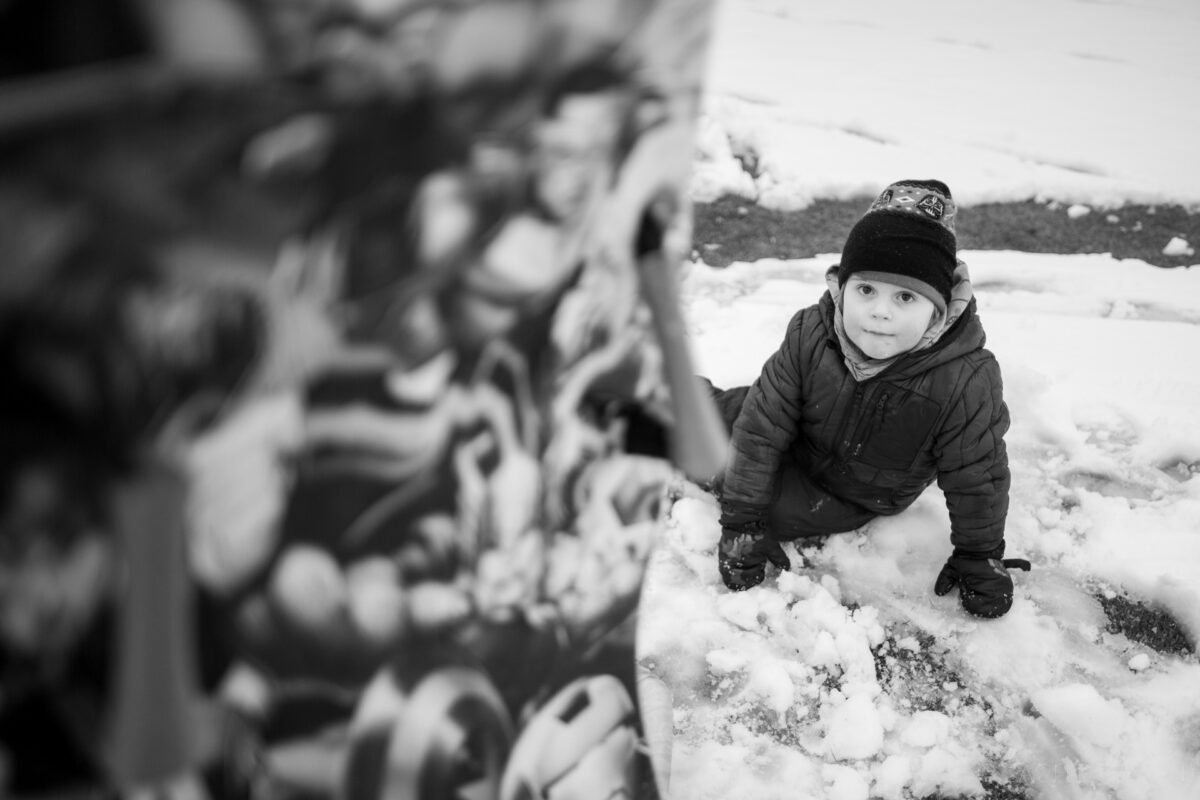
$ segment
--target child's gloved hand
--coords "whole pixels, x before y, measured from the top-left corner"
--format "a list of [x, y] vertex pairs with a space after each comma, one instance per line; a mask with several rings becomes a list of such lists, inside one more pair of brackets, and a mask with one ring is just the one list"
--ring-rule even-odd
[[725, 527], [718, 545], [718, 562], [720, 574], [727, 588], [734, 591], [744, 591], [761, 583], [765, 577], [766, 562], [769, 562], [784, 572], [789, 570], [792, 564], [779, 543], [760, 530], [739, 532]]
[[973, 615], [988, 618], [1002, 617], [1012, 606], [1014, 586], [1008, 568], [1016, 568], [1028, 571], [1031, 566], [1029, 561], [1022, 559], [1002, 559], [1003, 550], [1002, 546], [991, 553], [978, 554], [961, 552], [957, 550], [946, 562], [936, 579], [934, 590], [938, 596], [946, 595], [954, 586], [959, 586], [960, 600], [963, 608]]

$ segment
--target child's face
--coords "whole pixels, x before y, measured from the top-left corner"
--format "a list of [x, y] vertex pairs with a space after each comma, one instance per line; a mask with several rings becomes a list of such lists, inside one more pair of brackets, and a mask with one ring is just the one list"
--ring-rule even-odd
[[851, 276], [844, 287], [842, 301], [843, 320], [847, 336], [868, 356], [875, 359], [885, 359], [901, 354], [915, 347], [931, 323], [936, 307], [931, 300], [905, 287], [877, 280], [864, 280]]

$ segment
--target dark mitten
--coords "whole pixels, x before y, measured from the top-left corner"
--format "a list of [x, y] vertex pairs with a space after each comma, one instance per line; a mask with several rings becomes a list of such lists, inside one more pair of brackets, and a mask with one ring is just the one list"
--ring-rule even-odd
[[789, 570], [792, 564], [779, 543], [761, 531], [739, 532], [725, 528], [718, 546], [718, 563], [721, 576], [726, 586], [733, 591], [741, 591], [754, 587], [764, 580], [767, 561], [783, 571]]
[[974, 615], [987, 618], [1002, 617], [1012, 606], [1014, 586], [1008, 569], [1015, 568], [1028, 571], [1031, 566], [1029, 561], [1022, 559], [1002, 559], [1003, 545], [995, 552], [979, 554], [962, 552], [956, 549], [943, 567], [936, 579], [934, 590], [937, 595], [942, 596], [958, 585], [961, 604], [965, 610]]

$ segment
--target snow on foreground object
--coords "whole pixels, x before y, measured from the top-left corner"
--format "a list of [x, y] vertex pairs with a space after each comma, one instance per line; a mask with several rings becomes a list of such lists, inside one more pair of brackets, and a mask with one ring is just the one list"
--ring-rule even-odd
[[[827, 540], [823, 547], [787, 545], [794, 571], [770, 574], [763, 586], [735, 595], [722, 586], [716, 569], [717, 507], [712, 497], [688, 484], [674, 504], [664, 544], [653, 557], [640, 612], [640, 657], [673, 688], [675, 733], [669, 790], [672, 798], [826, 798], [848, 800], [936, 797], [1200, 798], [1200, 665], [1195, 656], [1158, 653], [1109, 630], [1097, 593], [1128, 592], [1169, 609], [1195, 643], [1200, 622], [1200, 432], [1193, 418], [1200, 403], [1200, 378], [1177, 354], [1200, 352], [1200, 274], [1096, 256], [1036, 256], [1014, 253], [966, 253], [990, 342], [1003, 367], [1014, 426], [1007, 437], [1014, 481], [1007, 537], [1010, 554], [1031, 558], [1034, 570], [1016, 575], [1017, 595], [1012, 611], [999, 621], [976, 620], [963, 613], [954, 594], [940, 599], [931, 593], [935, 576], [949, 551], [947, 518], [941, 493], [932, 488], [906, 513]], [[778, 341], [793, 310], [818, 298], [829, 257], [791, 262], [759, 262], [718, 271], [694, 264], [683, 285], [700, 369], [720, 386], [749, 382]]]

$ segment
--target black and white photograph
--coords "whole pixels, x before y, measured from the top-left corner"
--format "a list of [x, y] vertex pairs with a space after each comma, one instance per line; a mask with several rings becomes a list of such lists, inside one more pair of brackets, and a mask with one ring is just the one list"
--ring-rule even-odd
[[1009, 3], [770, 0], [0, 0], [0, 798], [19, 800], [1189, 800], [1200, 797], [1200, 260], [1199, 7], [1191, 0], [1015, 0]]

